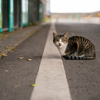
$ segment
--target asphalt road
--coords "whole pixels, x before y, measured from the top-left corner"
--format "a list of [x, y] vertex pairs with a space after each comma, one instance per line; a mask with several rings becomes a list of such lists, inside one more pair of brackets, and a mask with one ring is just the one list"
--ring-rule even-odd
[[63, 60], [63, 62], [66, 74], [68, 81], [71, 94], [72, 98], [72, 100], [100, 100], [100, 25], [94, 24], [83, 24], [79, 23], [81, 24], [74, 23], [62, 24], [58, 23], [57, 25], [56, 23], [56, 29], [58, 34], [65, 34], [63, 33], [67, 32], [69, 33], [69, 37], [74, 35], [83, 36], [89, 39], [95, 44], [96, 48], [96, 54], [97, 56], [95, 60]]
[[[18, 46], [14, 51], [14, 52], [9, 53], [8, 56], [0, 60], [0, 100], [30, 100], [30, 97], [34, 87], [31, 86], [31, 84], [34, 84], [36, 79], [42, 57], [46, 42], [48, 34], [50, 28], [50, 24], [46, 24], [48, 25], [44, 25], [42, 29], [36, 33], [34, 34]], [[63, 34], [66, 32], [70, 33], [69, 34], [69, 37], [73, 35], [78, 35], [83, 36], [89, 39], [95, 44], [96, 48], [96, 54], [97, 56], [95, 60], [63, 60], [63, 64], [65, 69], [66, 77], [68, 81], [70, 92], [72, 99], [73, 100], [100, 100], [100, 67], [100, 25], [92, 24], [87, 24], [69, 23], [65, 24], [61, 23], [56, 23], [56, 29], [58, 34]], [[17, 58], [20, 57], [24, 57], [22, 60]], [[32, 61], [28, 61], [27, 59], [32, 59]], [[52, 58], [51, 56], [50, 60]]]
[[[29, 38], [19, 45], [14, 51], [14, 52], [8, 54], [8, 56], [0, 60], [0, 100], [30, 100], [31, 93], [34, 87], [33, 87], [30, 85], [35, 83], [35, 81], [38, 71], [39, 67], [42, 56], [46, 41], [48, 33], [50, 26], [50, 24], [46, 24], [48, 25], [43, 26], [42, 30], [39, 31]], [[25, 57], [22, 60], [17, 58], [20, 57]], [[32, 59], [32, 61], [28, 61], [28, 59]]]

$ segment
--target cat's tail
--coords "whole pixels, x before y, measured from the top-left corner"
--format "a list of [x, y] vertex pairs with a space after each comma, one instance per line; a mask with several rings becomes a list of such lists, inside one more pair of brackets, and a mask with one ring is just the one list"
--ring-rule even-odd
[[93, 57], [73, 57], [75, 58], [72, 57], [62, 56], [64, 59], [69, 60], [94, 60], [96, 58], [96, 54], [95, 53]]
[[94, 60], [96, 58], [94, 57], [84, 57], [83, 60]]
[[93, 57], [84, 57], [84, 59], [89, 60], [94, 60], [96, 57], [96, 55], [95, 52]]
[[94, 57], [78, 57], [76, 58], [77, 57], [73, 58], [75, 59], [71, 58], [72, 59], [74, 60], [74, 59], [79, 60], [94, 60], [96, 58]]

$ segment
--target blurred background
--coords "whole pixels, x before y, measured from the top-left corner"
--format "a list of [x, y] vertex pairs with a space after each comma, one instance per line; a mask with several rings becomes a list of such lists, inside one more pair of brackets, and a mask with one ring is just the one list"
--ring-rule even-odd
[[89, 23], [100, 23], [100, 8], [99, 3], [100, 5], [100, 0], [61, 0], [63, 1], [59, 0], [50, 0], [50, 7], [51, 15], [52, 19], [56, 20], [58, 22], [66, 22], [64, 23], [69, 22], [80, 22], [84, 23], [82, 22]]
[[8, 31], [10, 32], [17, 28], [26, 26], [30, 25], [34, 25], [41, 22], [53, 21], [66, 23], [67, 22], [90, 23], [95, 23], [99, 24], [100, 22], [100, 8], [99, 3], [100, 5], [100, 0], [0, 0], [0, 33], [2, 33], [4, 31]]

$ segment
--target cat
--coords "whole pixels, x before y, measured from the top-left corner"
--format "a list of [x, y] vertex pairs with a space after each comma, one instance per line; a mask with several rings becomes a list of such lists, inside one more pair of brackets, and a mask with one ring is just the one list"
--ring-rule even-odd
[[95, 46], [90, 40], [85, 38], [81, 36], [73, 36], [68, 39], [68, 35], [67, 31], [64, 35], [57, 35], [54, 31], [53, 33], [53, 42], [58, 49], [62, 57], [66, 59], [86, 59], [91, 60], [96, 58], [95, 50]]

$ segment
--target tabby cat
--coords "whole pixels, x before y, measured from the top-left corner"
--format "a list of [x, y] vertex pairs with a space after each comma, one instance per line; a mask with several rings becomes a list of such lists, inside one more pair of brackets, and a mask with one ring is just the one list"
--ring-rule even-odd
[[96, 57], [95, 51], [95, 47], [93, 43], [89, 40], [81, 36], [73, 36], [68, 39], [68, 35], [67, 31], [64, 35], [57, 35], [54, 31], [53, 33], [53, 42], [58, 49], [62, 57], [64, 57], [66, 59], [95, 59]]

